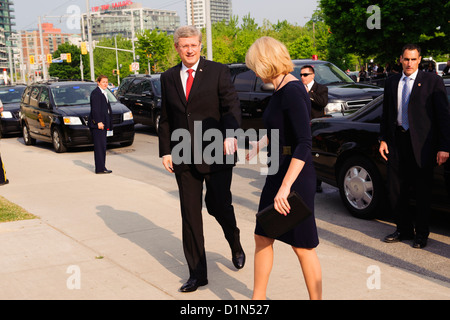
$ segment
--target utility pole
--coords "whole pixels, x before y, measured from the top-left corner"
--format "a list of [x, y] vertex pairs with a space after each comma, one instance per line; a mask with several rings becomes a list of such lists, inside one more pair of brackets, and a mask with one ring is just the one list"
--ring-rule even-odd
[[95, 81], [94, 58], [93, 51], [92, 33], [90, 17], [91, 19], [90, 10], [90, 5], [89, 0], [86, 0], [87, 14], [87, 21], [88, 35], [89, 53], [90, 67], [91, 81]]
[[206, 17], [206, 26], [207, 46], [207, 59], [211, 61], [213, 61], [213, 57], [212, 40], [212, 32], [211, 27], [212, 29], [211, 18], [211, 9], [210, 0], [206, 0], [206, 8], [205, 13]]
[[39, 27], [39, 32], [41, 51], [41, 59], [42, 65], [43, 79], [44, 81], [48, 79], [47, 74], [46, 61], [44, 51], [43, 36], [42, 29], [41, 18], [39, 15], [38, 19]]

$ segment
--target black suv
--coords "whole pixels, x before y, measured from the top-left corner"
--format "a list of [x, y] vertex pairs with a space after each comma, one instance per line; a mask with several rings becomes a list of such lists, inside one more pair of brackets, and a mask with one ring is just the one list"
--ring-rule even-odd
[[14, 85], [10, 86], [0, 87], [0, 101], [2, 102], [4, 110], [0, 116], [0, 135], [20, 133], [21, 131], [20, 120], [19, 115], [20, 103], [23, 92], [27, 85]]
[[[375, 98], [383, 93], [383, 89], [379, 87], [375, 86], [356, 83], [340, 69], [332, 63], [325, 61], [304, 59], [306, 60], [293, 60], [295, 70], [291, 73], [300, 80], [301, 67], [305, 65], [310, 65], [314, 67], [315, 71], [315, 81], [328, 86], [328, 104], [325, 109], [325, 113], [337, 115], [340, 113], [357, 110], [371, 101]], [[264, 85], [260, 78], [256, 77], [255, 73], [246, 67], [245, 64], [231, 64], [229, 66], [233, 83], [239, 96], [243, 117], [243, 128], [246, 129], [250, 128], [261, 129], [263, 125], [261, 119], [263, 113], [273, 92], [273, 85]]]
[[161, 107], [161, 93], [160, 74], [155, 74], [153, 75], [131, 75], [123, 79], [115, 94], [119, 101], [127, 106], [133, 113], [135, 123], [152, 126], [158, 132]]
[[[93, 145], [92, 137], [87, 124], [90, 111], [90, 94], [97, 86], [96, 82], [67, 81], [39, 83], [28, 85], [23, 94], [20, 107], [20, 117], [24, 141], [26, 145], [35, 144], [36, 139], [52, 143], [56, 152], [60, 153], [66, 151], [68, 147]], [[119, 143], [126, 146], [133, 144], [135, 132], [132, 112], [125, 106], [117, 101], [113, 94], [108, 89], [108, 98], [111, 104], [113, 123], [113, 134], [107, 138], [108, 143]]]

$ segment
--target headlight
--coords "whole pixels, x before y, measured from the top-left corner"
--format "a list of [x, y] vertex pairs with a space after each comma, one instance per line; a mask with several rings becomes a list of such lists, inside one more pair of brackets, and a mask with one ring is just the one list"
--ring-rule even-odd
[[339, 103], [328, 103], [324, 110], [326, 115], [327, 114], [341, 112], [342, 112], [342, 103], [338, 102]]
[[64, 123], [66, 125], [82, 125], [82, 123], [79, 117], [63, 117]]
[[131, 111], [127, 112], [126, 111], [123, 115], [123, 119], [124, 121], [129, 120], [133, 120], [133, 116]]
[[11, 112], [9, 111], [4, 111], [2, 112], [1, 113], [1, 118], [6, 118], [4, 119], [9, 118], [7, 119], [13, 118], [13, 116]]

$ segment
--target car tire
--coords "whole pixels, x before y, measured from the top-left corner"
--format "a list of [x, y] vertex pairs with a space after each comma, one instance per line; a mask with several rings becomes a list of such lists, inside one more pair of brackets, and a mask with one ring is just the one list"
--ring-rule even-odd
[[63, 153], [67, 151], [67, 149], [63, 142], [63, 137], [59, 128], [55, 127], [52, 131], [52, 142], [55, 152], [59, 153]]
[[29, 146], [30, 145], [35, 145], [36, 143], [36, 139], [32, 138], [30, 134], [28, 126], [24, 123], [23, 122], [22, 130], [24, 143]]
[[385, 193], [384, 187], [382, 181], [381, 176], [373, 163], [367, 158], [359, 156], [355, 156], [346, 160], [340, 168], [338, 176], [338, 185], [341, 198], [346, 207], [353, 216], [363, 219], [372, 219], [377, 216], [382, 205], [382, 200]]

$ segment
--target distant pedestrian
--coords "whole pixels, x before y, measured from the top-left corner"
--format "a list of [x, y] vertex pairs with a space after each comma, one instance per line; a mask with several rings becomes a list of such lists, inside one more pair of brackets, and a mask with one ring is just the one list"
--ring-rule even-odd
[[94, 146], [95, 172], [97, 174], [107, 174], [113, 171], [106, 169], [105, 165], [106, 159], [107, 133], [109, 130], [113, 131], [112, 120], [112, 111], [110, 103], [107, 96], [108, 80], [106, 76], [102, 75], [97, 78], [98, 87], [92, 91], [90, 98], [91, 111], [89, 117], [89, 125], [92, 135]]
[[[6, 177], [6, 173], [1, 157], [1, 153], [0, 156], [0, 186], [4, 185], [9, 183], [9, 181]], [[0, 113], [3, 112], [3, 106], [0, 100]]]

